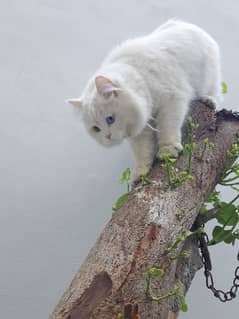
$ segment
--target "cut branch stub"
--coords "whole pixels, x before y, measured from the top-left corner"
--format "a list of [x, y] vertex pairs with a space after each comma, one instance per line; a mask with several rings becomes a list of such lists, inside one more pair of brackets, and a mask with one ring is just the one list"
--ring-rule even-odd
[[[176, 318], [178, 310], [176, 300], [172, 297], [160, 303], [150, 301], [145, 294], [146, 283], [145, 278], [146, 270], [148, 265], [165, 269], [164, 277], [154, 281], [151, 288], [154, 295], [162, 295], [173, 290], [180, 279], [185, 285], [185, 290], [189, 287], [194, 274], [201, 265], [196, 246], [189, 245], [190, 257], [187, 261], [172, 260], [165, 253], [166, 248], [183, 232], [190, 229], [196, 218], [199, 210], [205, 199], [218, 182], [225, 168], [229, 162], [226, 152], [235, 141], [239, 128], [239, 121], [236, 117], [225, 115], [221, 112], [217, 115], [211, 105], [205, 105], [197, 101], [192, 103], [191, 114], [193, 121], [199, 124], [196, 134], [196, 141], [197, 145], [192, 163], [192, 174], [195, 178], [191, 181], [187, 181], [177, 188], [172, 190], [168, 187], [166, 173], [159, 163], [155, 164], [149, 177], [152, 182], [144, 187], [138, 186], [132, 191], [123, 205], [114, 215], [108, 223], [83, 264], [52, 314], [49, 319], [136, 319], [159, 318], [163, 319]], [[215, 148], [207, 149], [203, 161], [199, 159], [203, 148], [203, 141], [206, 137], [215, 144]], [[186, 167], [186, 159], [181, 155], [177, 161], [177, 167], [181, 169]], [[183, 141], [187, 141], [187, 127], [185, 122], [183, 133]], [[182, 248], [182, 243], [174, 253], [179, 253]]]

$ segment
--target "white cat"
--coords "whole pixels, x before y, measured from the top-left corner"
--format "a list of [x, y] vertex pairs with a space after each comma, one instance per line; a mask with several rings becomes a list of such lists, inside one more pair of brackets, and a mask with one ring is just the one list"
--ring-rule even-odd
[[182, 149], [181, 140], [181, 128], [191, 100], [208, 96], [218, 101], [220, 97], [221, 72], [219, 48], [216, 42], [204, 31], [195, 25], [176, 20], [170, 20], [149, 35], [126, 41], [111, 51], [102, 64], [100, 68], [89, 81], [80, 98], [67, 100], [82, 112], [84, 124], [91, 136], [101, 144], [108, 147], [121, 143], [123, 139], [127, 138], [131, 144], [136, 160], [137, 165], [132, 180], [138, 180], [141, 175], [147, 174], [151, 167], [155, 154], [154, 134], [157, 134], [157, 157], [162, 153], [168, 153], [176, 157]]

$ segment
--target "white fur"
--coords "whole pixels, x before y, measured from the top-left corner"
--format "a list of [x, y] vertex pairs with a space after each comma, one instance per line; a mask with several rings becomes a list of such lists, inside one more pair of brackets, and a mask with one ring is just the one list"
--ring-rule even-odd
[[[217, 43], [204, 31], [195, 25], [176, 20], [170, 20], [149, 35], [126, 41], [111, 51], [96, 73], [89, 81], [80, 99], [76, 99], [77, 103], [71, 103], [78, 107], [82, 112], [85, 125], [90, 134], [100, 143], [105, 146], [110, 146], [120, 143], [124, 138], [128, 138], [134, 152], [137, 164], [134, 176], [135, 180], [141, 175], [147, 174], [151, 167], [155, 152], [153, 135], [156, 134], [148, 125], [155, 127], [157, 131], [158, 157], [160, 153], [169, 153], [175, 157], [182, 148], [181, 141], [181, 128], [191, 100], [202, 97], [210, 96], [219, 102], [220, 96], [220, 88], [221, 78], [219, 49]], [[113, 114], [115, 118], [115, 123], [107, 125], [105, 118]], [[99, 127], [101, 131], [97, 133], [92, 129], [93, 125]], [[111, 134], [111, 139], [106, 138], [107, 134]]]

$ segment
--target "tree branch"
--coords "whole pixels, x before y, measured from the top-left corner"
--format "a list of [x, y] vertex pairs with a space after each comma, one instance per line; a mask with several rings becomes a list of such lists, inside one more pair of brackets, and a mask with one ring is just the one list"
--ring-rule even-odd
[[[239, 127], [238, 117], [227, 111], [222, 111], [216, 114], [210, 105], [205, 105], [198, 101], [192, 103], [191, 113], [194, 122], [199, 123], [199, 127], [196, 132], [196, 139], [197, 147], [193, 157], [192, 168], [193, 181], [187, 181], [173, 191], [168, 187], [165, 169], [161, 167], [160, 162], [155, 164], [149, 177], [152, 182], [148, 185], [136, 187], [130, 194], [127, 200], [107, 224], [67, 290], [49, 318], [54, 319], [145, 319], [153, 318], [170, 319], [177, 318], [178, 308], [175, 297], [171, 297], [160, 303], [150, 301], [145, 294], [146, 283], [145, 276], [148, 265], [165, 269], [165, 277], [153, 281], [151, 289], [154, 295], [163, 295], [174, 289], [179, 280], [183, 282], [185, 287], [185, 294], [189, 287], [195, 273], [201, 266], [197, 245], [193, 239], [187, 240], [185, 244], [190, 253], [190, 258], [172, 260], [165, 252], [166, 248], [173, 243], [178, 236], [191, 228], [205, 199], [219, 181], [225, 168], [229, 163], [226, 152], [236, 140]], [[199, 159], [203, 148], [203, 140], [207, 137], [216, 146], [212, 149], [207, 149], [203, 161]], [[180, 156], [176, 164], [179, 169], [185, 168], [187, 164], [184, 156]], [[185, 124], [183, 131], [183, 141], [187, 140], [187, 128]], [[182, 248], [182, 243], [174, 253], [178, 254]]]
[[208, 210], [202, 214], [198, 215], [197, 219], [196, 220], [196, 224], [199, 226], [206, 223], [210, 220], [214, 218], [215, 218], [216, 214], [217, 214], [218, 210], [217, 208], [213, 208]]

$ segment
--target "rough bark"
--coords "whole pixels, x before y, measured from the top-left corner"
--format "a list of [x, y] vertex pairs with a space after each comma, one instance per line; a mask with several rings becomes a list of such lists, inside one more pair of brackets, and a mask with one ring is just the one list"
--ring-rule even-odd
[[[218, 182], [228, 162], [226, 152], [235, 141], [239, 128], [239, 121], [236, 116], [229, 112], [223, 111], [216, 114], [212, 106], [197, 101], [192, 103], [191, 112], [194, 122], [199, 123], [199, 127], [196, 132], [196, 139], [197, 147], [193, 156], [192, 173], [194, 180], [185, 182], [177, 188], [172, 190], [168, 187], [165, 169], [161, 167], [160, 163], [156, 163], [150, 175], [151, 184], [137, 187], [133, 190], [125, 203], [113, 216], [104, 229], [54, 311], [49, 318], [54, 319], [149, 319], [173, 319], [177, 317], [178, 309], [176, 299], [171, 297], [160, 303], [150, 301], [145, 294], [146, 283], [145, 278], [146, 270], [148, 265], [165, 269], [165, 275], [162, 279], [153, 281], [153, 291], [155, 295], [162, 295], [174, 289], [176, 284], [179, 280], [183, 282], [185, 287], [185, 294], [189, 287], [195, 273], [201, 266], [196, 243], [186, 242], [191, 252], [190, 258], [184, 259], [171, 260], [165, 253], [166, 248], [183, 232], [190, 229], [196, 218], [199, 210], [209, 193]], [[207, 149], [203, 161], [199, 159], [205, 136], [216, 145], [213, 149]], [[185, 157], [181, 155], [176, 163], [180, 169], [186, 166]], [[186, 141], [187, 129], [185, 123], [183, 133], [183, 140]], [[182, 244], [175, 252], [176, 255], [182, 248]]]

